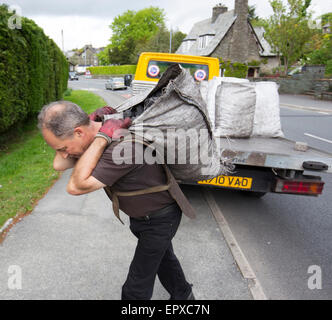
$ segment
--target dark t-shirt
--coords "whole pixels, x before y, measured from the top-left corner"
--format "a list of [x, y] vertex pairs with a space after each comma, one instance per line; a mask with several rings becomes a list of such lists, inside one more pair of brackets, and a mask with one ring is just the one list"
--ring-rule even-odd
[[[149, 188], [149, 187], [166, 184], [166, 176], [163, 167], [158, 164], [148, 164], [143, 160], [144, 147], [139, 143], [135, 143], [131, 142], [121, 143], [121, 148], [117, 149], [120, 144], [114, 141], [110, 146], [106, 148], [96, 167], [92, 172], [92, 176], [106, 185], [111, 186], [117, 191], [132, 191]], [[146, 216], [149, 212], [161, 209], [175, 202], [167, 190], [162, 192], [128, 197], [123, 197], [119, 196], [119, 201], [120, 209], [128, 215], [133, 217]]]

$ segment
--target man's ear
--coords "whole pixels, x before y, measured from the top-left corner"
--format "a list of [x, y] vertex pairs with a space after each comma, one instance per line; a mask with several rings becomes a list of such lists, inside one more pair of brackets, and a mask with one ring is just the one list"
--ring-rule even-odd
[[76, 127], [74, 130], [74, 135], [76, 135], [78, 137], [82, 137], [84, 134], [84, 130], [80, 127]]

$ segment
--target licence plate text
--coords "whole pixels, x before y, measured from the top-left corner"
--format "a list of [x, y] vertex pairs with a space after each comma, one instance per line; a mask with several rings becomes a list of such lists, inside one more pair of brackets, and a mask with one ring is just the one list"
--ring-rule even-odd
[[197, 182], [198, 184], [211, 185], [226, 187], [236, 188], [247, 189], [251, 189], [252, 185], [252, 178], [242, 177], [230, 176], [226, 176], [220, 175], [222, 176], [218, 176], [211, 179], [199, 181]]

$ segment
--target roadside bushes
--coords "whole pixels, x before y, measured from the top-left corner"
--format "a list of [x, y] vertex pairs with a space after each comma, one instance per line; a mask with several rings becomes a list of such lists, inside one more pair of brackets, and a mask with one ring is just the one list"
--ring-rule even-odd
[[224, 75], [225, 77], [229, 77], [246, 78], [248, 71], [248, 65], [243, 63], [235, 62], [228, 61], [230, 60], [225, 61], [221, 58], [219, 58], [220, 66], [221, 69], [224, 69]]
[[119, 66], [106, 66], [90, 67], [86, 69], [89, 69], [92, 75], [120, 75], [131, 74], [135, 74], [136, 70], [136, 65], [123, 65]]
[[5, 131], [14, 124], [38, 113], [42, 106], [51, 101], [61, 99], [63, 92], [67, 89], [68, 73], [68, 65], [65, 57], [55, 43], [45, 35], [42, 29], [35, 24], [33, 20], [21, 17], [21, 29], [9, 29], [8, 22], [13, 13], [8, 13], [8, 7], [5, 5], [0, 5], [0, 133]]
[[328, 60], [326, 64], [326, 69], [325, 73], [326, 77], [332, 79], [332, 59], [330, 60]]

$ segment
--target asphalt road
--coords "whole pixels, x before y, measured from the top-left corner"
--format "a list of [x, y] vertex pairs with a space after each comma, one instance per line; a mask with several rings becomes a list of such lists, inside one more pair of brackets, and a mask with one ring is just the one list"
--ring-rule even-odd
[[[325, 184], [323, 196], [311, 197], [288, 195], [268, 194], [260, 199], [249, 198], [238, 192], [225, 190], [213, 190], [213, 194], [235, 237], [261, 284], [268, 299], [332, 299], [332, 232], [332, 196], [332, 176], [327, 174], [321, 174]], [[287, 139], [306, 142], [311, 146], [332, 153], [332, 102], [318, 101], [306, 96], [281, 95], [281, 118], [283, 130]], [[104, 92], [102, 80], [83, 80], [74, 85], [84, 88], [94, 88]], [[118, 95], [125, 99], [124, 92], [116, 92], [111, 95]], [[317, 108], [312, 110], [308, 111], [308, 108]], [[200, 187], [191, 187], [195, 190]]]
[[[267, 297], [271, 299], [332, 299], [332, 235], [330, 231], [332, 227], [332, 174], [320, 174], [326, 183], [323, 195], [318, 197], [311, 197], [288, 195], [268, 194], [260, 199], [251, 199], [237, 192], [218, 190], [214, 190], [214, 195], [239, 244], [261, 284]], [[281, 119], [283, 131], [286, 137], [291, 140], [307, 142], [311, 146], [332, 153], [332, 113], [328, 114], [319, 110], [332, 110], [332, 102], [318, 101], [306, 96], [281, 95], [281, 104], [317, 108], [315, 112], [285, 107], [281, 107]], [[308, 284], [315, 280], [311, 277], [319, 274], [310, 270], [310, 266], [319, 266], [315, 270], [321, 271], [321, 282], [317, 281], [317, 287], [321, 284], [321, 289], [310, 289]]]
[[103, 79], [86, 79], [85, 76], [80, 76], [78, 82], [77, 80], [68, 82], [69, 87], [75, 90], [85, 90], [92, 91], [98, 94], [103, 97], [105, 101], [111, 100], [112, 103], [110, 103], [112, 107], [115, 107], [121, 103], [125, 99], [129, 98], [133, 92], [130, 86], [126, 89], [108, 90], [105, 89], [105, 84], [107, 80]]

